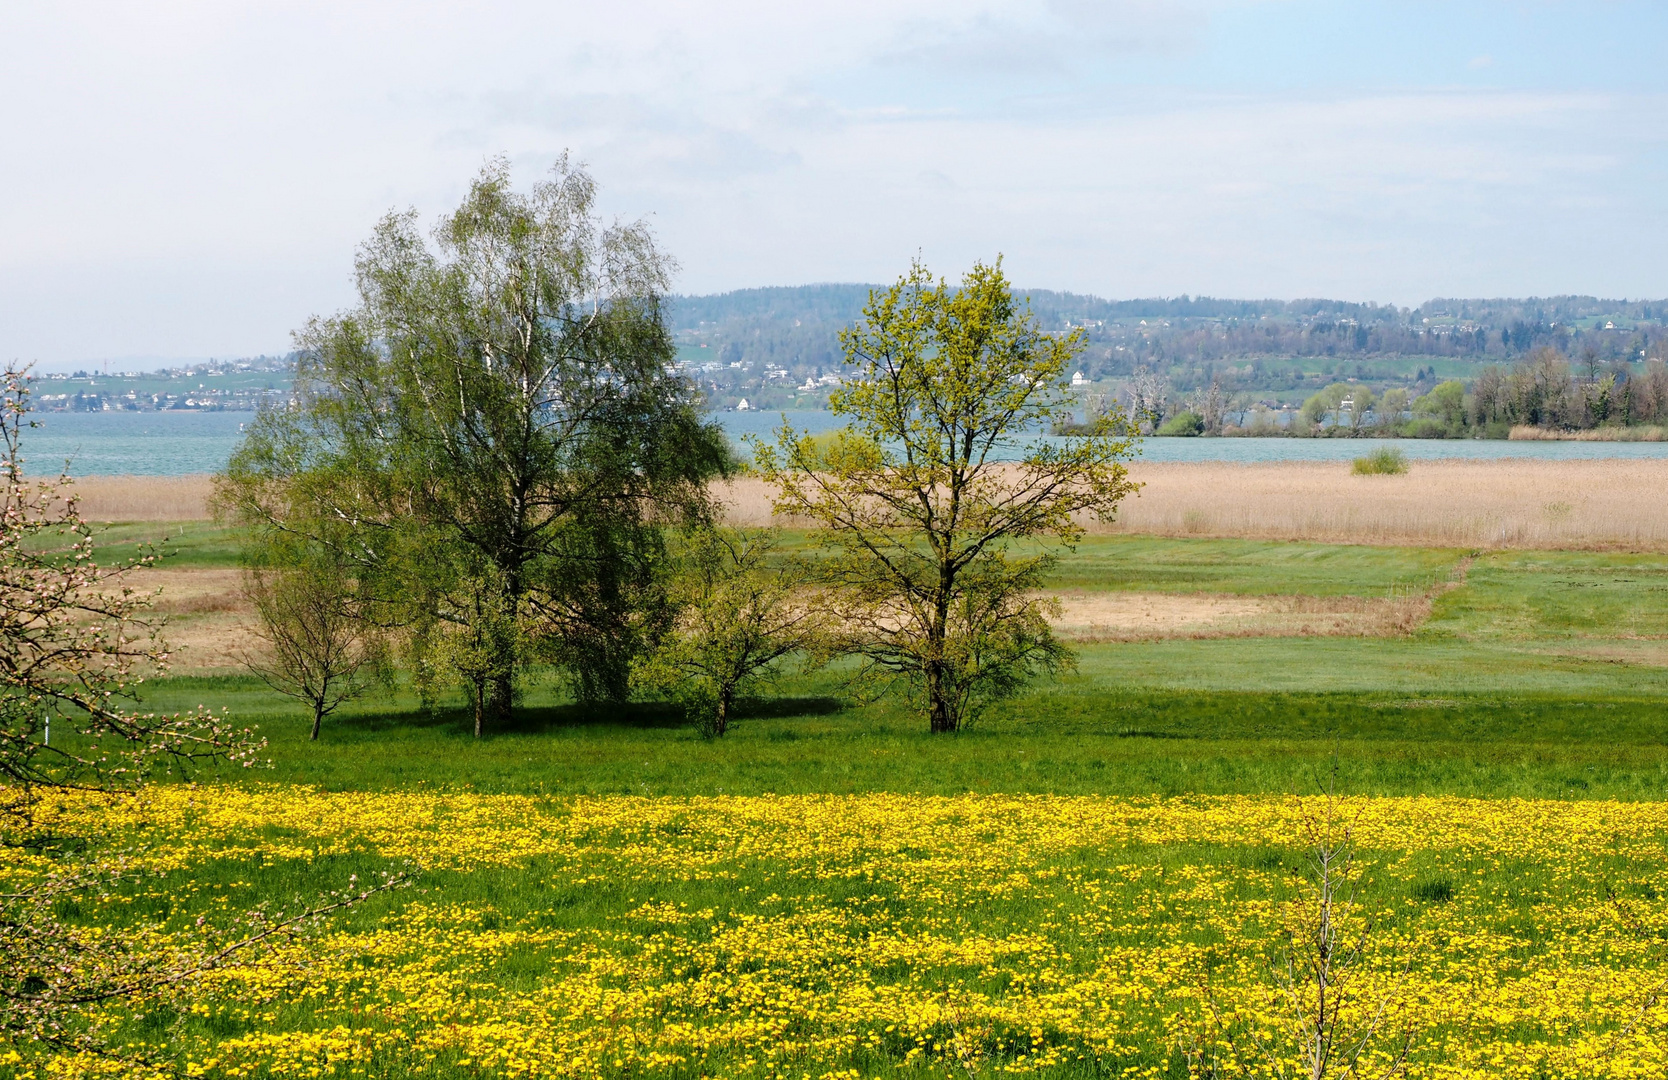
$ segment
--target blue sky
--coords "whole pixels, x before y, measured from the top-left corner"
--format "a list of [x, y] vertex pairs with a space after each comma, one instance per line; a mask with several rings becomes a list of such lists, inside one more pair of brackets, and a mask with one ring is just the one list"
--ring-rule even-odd
[[946, 275], [1001, 252], [1016, 282], [1105, 295], [1318, 296], [1413, 303], [1435, 296], [1576, 293], [1668, 297], [1668, 5], [1621, 3], [1001, 3], [855, 0], [849, 3], [264, 3], [42, 4], [12, 0], [0, 12], [0, 355], [60, 368], [102, 358], [227, 356], [283, 350], [305, 317], [351, 304], [351, 252], [388, 208], [446, 209], [488, 155], [505, 152], [530, 182], [566, 147], [593, 169], [609, 214], [649, 219], [681, 265], [680, 290], [703, 292], [766, 284], [893, 279], [917, 252]]

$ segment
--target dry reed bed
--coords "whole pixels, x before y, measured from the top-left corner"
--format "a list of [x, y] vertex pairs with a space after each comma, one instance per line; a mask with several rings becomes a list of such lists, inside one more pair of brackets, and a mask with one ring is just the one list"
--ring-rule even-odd
[[[1668, 460], [1511, 461], [1415, 461], [1407, 475], [1353, 476], [1347, 463], [1136, 463], [1131, 474], [1145, 486], [1125, 503], [1116, 523], [1093, 531], [1179, 536], [1203, 536], [1482, 547], [1668, 549]], [[185, 477], [92, 477], [76, 481], [86, 516], [93, 521], [182, 521], [208, 518], [209, 477]], [[745, 478], [717, 487], [733, 524], [770, 524], [770, 489], [760, 480]]]
[[[1135, 463], [1130, 474], [1144, 485], [1138, 495], [1126, 500], [1115, 524], [1091, 524], [1091, 531], [1170, 536], [1229, 537], [1471, 547], [1668, 549], [1668, 478], [1668, 460], [1415, 460], [1406, 475], [1352, 476], [1349, 463]], [[733, 523], [759, 525], [769, 521], [770, 492], [762, 482], [743, 478], [723, 489]]]
[[210, 518], [209, 501], [212, 491], [212, 478], [206, 474], [175, 477], [129, 476], [94, 476], [76, 479], [73, 489], [80, 501], [81, 512], [89, 522], [106, 522], [196, 521]]

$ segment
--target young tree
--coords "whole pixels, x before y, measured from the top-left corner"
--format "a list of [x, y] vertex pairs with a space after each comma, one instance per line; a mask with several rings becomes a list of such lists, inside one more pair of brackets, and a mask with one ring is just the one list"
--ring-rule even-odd
[[1404, 1000], [1405, 979], [1414, 957], [1409, 953], [1387, 968], [1373, 963], [1375, 923], [1361, 901], [1362, 875], [1354, 829], [1364, 803], [1354, 819], [1343, 821], [1337, 799], [1329, 792], [1317, 812], [1303, 814], [1302, 838], [1307, 857], [1294, 899], [1285, 907], [1284, 947], [1271, 964], [1275, 985], [1259, 1010], [1227, 1008], [1206, 977], [1199, 996], [1206, 1010], [1203, 1038], [1184, 1048], [1191, 1076], [1204, 1080], [1252, 1075], [1308, 1080], [1391, 1080], [1404, 1074], [1420, 1035]]
[[696, 530], [682, 556], [683, 568], [672, 588], [677, 620], [649, 668], [650, 680], [683, 703], [704, 735], [716, 737], [726, 733], [737, 698], [788, 656], [812, 647], [821, 625], [820, 611], [807, 589], [811, 577], [803, 561], [788, 559], [772, 560], [776, 543], [769, 532], [720, 529]]
[[[470, 671], [484, 674], [485, 713], [502, 721], [511, 710], [518, 668], [539, 654], [567, 667], [582, 693], [593, 698], [624, 696], [631, 660], [649, 641], [665, 596], [658, 574], [661, 529], [666, 522], [705, 519], [706, 481], [728, 468], [727, 442], [697, 411], [695, 388], [673, 370], [674, 347], [661, 310], [671, 268], [643, 224], [606, 227], [595, 218], [593, 181], [565, 159], [526, 196], [512, 189], [507, 161], [490, 163], [426, 243], [411, 212], [386, 217], [356, 259], [360, 306], [350, 313], [311, 322], [300, 334], [293, 407], [261, 415], [221, 480], [221, 497], [239, 519], [259, 531], [304, 533], [317, 521], [338, 530], [368, 617], [413, 629], [416, 644], [467, 637], [493, 654]], [[492, 625], [469, 627], [478, 614]]]
[[975, 266], [957, 289], [933, 279], [919, 263], [885, 293], [872, 294], [862, 322], [841, 334], [852, 377], [830, 397], [830, 409], [849, 421], [827, 449], [785, 423], [774, 446], [754, 444], [762, 476], [779, 487], [777, 511], [812, 519], [835, 554], [825, 562], [832, 639], [865, 660], [865, 677], [900, 677], [916, 696], [934, 732], [956, 732], [988, 701], [1013, 693], [1033, 675], [1069, 665], [1072, 654], [1052, 636], [1037, 592], [1054, 556], [1016, 543], [1050, 538], [1068, 544], [1080, 537], [1085, 513], [1109, 518], [1133, 485], [1123, 464], [1133, 449], [1121, 411], [1104, 412], [1090, 435], [1060, 444], [1033, 437], [1071, 409], [1066, 377], [1083, 345], [1080, 335], [1050, 336], [1016, 303], [999, 263]]
[[260, 619], [258, 634], [266, 644], [266, 655], [246, 656], [245, 664], [272, 689], [306, 703], [312, 714], [310, 739], [318, 740], [323, 719], [349, 700], [359, 696], [375, 681], [387, 682], [390, 676], [385, 634], [357, 610], [354, 586], [347, 569], [331, 550], [315, 546], [303, 556], [277, 565], [250, 564], [244, 570], [244, 588]]

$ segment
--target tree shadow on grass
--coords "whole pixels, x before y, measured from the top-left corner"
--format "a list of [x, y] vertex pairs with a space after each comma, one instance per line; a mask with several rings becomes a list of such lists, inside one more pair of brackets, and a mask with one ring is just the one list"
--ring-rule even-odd
[[737, 701], [735, 719], [765, 719], [825, 716], [843, 711], [847, 706], [846, 702], [836, 697], [827, 696], [748, 698]]
[[[663, 731], [695, 728], [679, 705], [666, 702], [633, 702], [625, 703], [573, 703], [516, 707], [510, 720], [489, 722], [485, 737], [610, 730]], [[473, 736], [473, 714], [466, 708], [450, 708], [439, 710], [382, 711], [342, 717], [336, 724], [357, 734], [370, 735], [413, 729], [460, 736]], [[830, 696], [743, 699], [736, 704], [735, 719], [778, 719], [828, 715], [841, 711], [846, 703]]]

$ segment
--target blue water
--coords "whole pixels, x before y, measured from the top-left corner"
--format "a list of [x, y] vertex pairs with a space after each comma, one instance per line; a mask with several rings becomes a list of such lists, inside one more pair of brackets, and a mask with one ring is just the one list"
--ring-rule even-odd
[[[215, 472], [223, 468], [240, 438], [240, 428], [254, 417], [248, 412], [172, 413], [36, 413], [40, 426], [24, 433], [24, 452], [29, 472], [40, 475], [56, 471], [68, 458], [71, 475], [178, 475]], [[1257, 438], [1150, 438], [1141, 442], [1141, 459], [1156, 462], [1209, 462], [1332, 461], [1349, 460], [1381, 447], [1397, 446], [1411, 458], [1533, 459], [1668, 458], [1668, 443], [1524, 442], [1468, 440], [1380, 440]], [[725, 412], [715, 417], [734, 439], [750, 433], [771, 441], [783, 414], [763, 412]], [[795, 428], [816, 433], [838, 426], [837, 418], [824, 411], [797, 411], [786, 414]]]
[[[1141, 439], [1140, 459], [1157, 462], [1197, 462], [1348, 461], [1384, 447], [1400, 448], [1411, 459], [1463, 458], [1468, 459], [1530, 458], [1547, 460], [1668, 458], [1668, 442], [1648, 443], [1473, 440], [1352, 439], [1346, 438], [1166, 438]], [[755, 412], [727, 412], [716, 414], [721, 425], [737, 440], [749, 433], [771, 441], [782, 422], [783, 413]], [[797, 430], [817, 433], [839, 426], [839, 419], [826, 411], [791, 411], [784, 415]]]
[[135, 412], [79, 413], [33, 413], [39, 426], [23, 433], [22, 451], [30, 473], [40, 475], [55, 472], [68, 461], [71, 475], [181, 475], [216, 472], [224, 468], [240, 438], [241, 427], [255, 418], [252, 412]]

